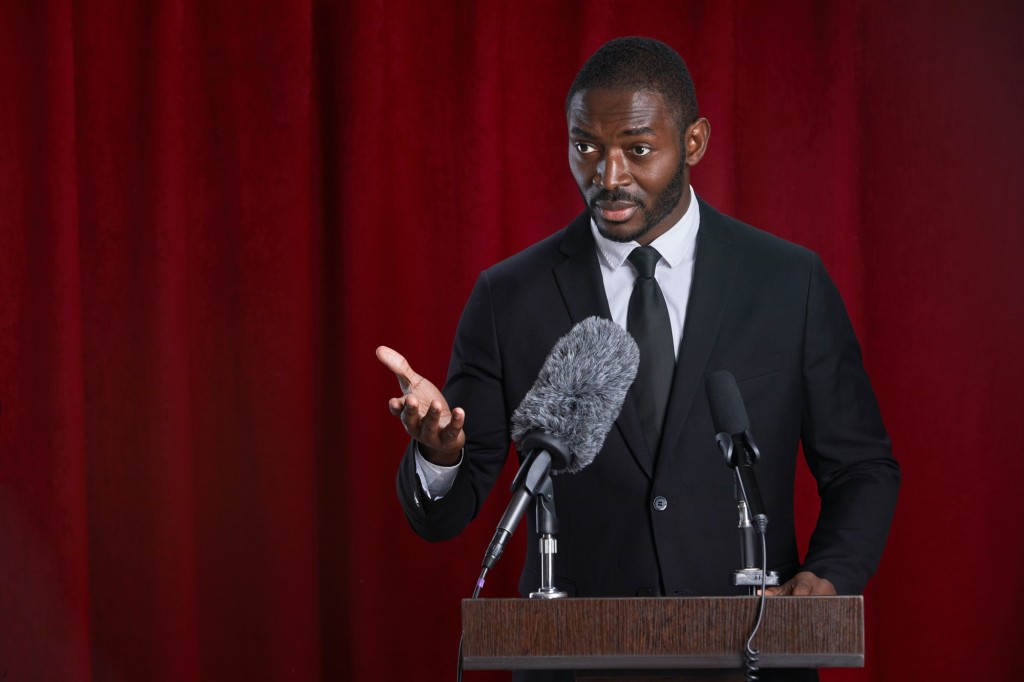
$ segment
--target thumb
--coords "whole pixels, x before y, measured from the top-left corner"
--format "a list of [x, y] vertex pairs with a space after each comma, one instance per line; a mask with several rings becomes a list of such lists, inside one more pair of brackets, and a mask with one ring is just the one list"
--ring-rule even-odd
[[408, 392], [411, 386], [415, 384], [420, 378], [418, 374], [412, 369], [405, 357], [396, 351], [386, 346], [379, 346], [376, 350], [376, 355], [379, 361], [395, 374], [399, 382], [403, 392]]

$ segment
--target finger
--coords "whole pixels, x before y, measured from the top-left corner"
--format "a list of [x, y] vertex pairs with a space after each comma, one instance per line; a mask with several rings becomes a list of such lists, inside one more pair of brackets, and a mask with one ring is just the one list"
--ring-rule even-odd
[[461, 408], [455, 408], [452, 412], [451, 420], [442, 430], [440, 434], [441, 442], [446, 445], [450, 445], [456, 443], [461, 435], [464, 426], [465, 418], [465, 411]]
[[400, 416], [405, 405], [404, 399], [400, 398], [391, 398], [388, 404], [389, 410], [393, 416]]
[[407, 431], [415, 437], [421, 431], [421, 420], [418, 401], [412, 394], [405, 397], [404, 408], [401, 413], [401, 419]]
[[[766, 588], [765, 592], [766, 596], [777, 596], [783, 593], [782, 592], [783, 588], [778, 586], [774, 586]], [[760, 590], [758, 590], [758, 594], [760, 594]]]
[[815, 595], [827, 595], [829, 596], [838, 594], [833, 584], [828, 579], [818, 579], [813, 585], [810, 594]]
[[813, 584], [807, 581], [799, 580], [791, 583], [789, 594], [796, 596], [806, 596], [812, 594], [813, 590]]
[[411, 367], [405, 357], [396, 351], [386, 346], [379, 346], [376, 350], [376, 356], [389, 370], [396, 374], [403, 392], [407, 392], [414, 385], [419, 381], [420, 377]]
[[440, 401], [435, 400], [430, 403], [426, 412], [420, 420], [421, 436], [423, 439], [433, 441], [439, 437], [440, 421], [442, 413], [442, 406]]

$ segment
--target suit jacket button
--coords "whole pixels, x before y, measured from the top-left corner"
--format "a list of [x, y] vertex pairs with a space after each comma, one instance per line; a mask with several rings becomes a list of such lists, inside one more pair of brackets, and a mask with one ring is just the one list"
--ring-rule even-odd
[[653, 507], [658, 511], [663, 511], [668, 507], [668, 502], [666, 498], [662, 496], [656, 496], [653, 501]]
[[641, 587], [636, 590], [636, 597], [649, 597], [653, 596], [654, 592], [652, 588], [648, 587]]

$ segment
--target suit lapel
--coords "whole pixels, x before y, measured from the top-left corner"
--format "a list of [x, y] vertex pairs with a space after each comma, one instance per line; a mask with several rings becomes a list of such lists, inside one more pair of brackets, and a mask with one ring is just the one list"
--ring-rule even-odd
[[590, 316], [599, 316], [611, 320], [611, 316], [597, 259], [595, 246], [590, 231], [588, 214], [584, 212], [569, 225], [560, 247], [567, 259], [556, 265], [553, 270], [556, 281], [567, 309], [574, 325]]
[[[589, 213], [584, 212], [571, 223], [561, 245], [561, 250], [568, 258], [554, 267], [553, 272], [562, 297], [572, 320], [575, 325], [587, 317], [596, 316], [611, 320], [611, 315], [597, 258], [596, 249], [590, 229]], [[640, 421], [633, 403], [627, 400], [615, 424], [637, 463], [649, 477], [653, 477], [654, 457], [647, 447]]]
[[699, 200], [701, 222], [697, 239], [695, 264], [684, 328], [659, 454], [659, 461], [664, 461], [675, 450], [694, 399], [695, 393], [701, 382], [731, 290], [739, 261], [738, 255], [730, 251], [720, 215], [706, 203]]

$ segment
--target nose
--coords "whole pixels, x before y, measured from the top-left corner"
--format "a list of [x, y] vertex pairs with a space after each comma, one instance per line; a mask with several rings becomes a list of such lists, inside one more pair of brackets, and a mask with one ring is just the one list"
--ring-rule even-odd
[[593, 181], [594, 184], [609, 190], [632, 183], [625, 157], [620, 150], [608, 150], [603, 158], [599, 161]]

